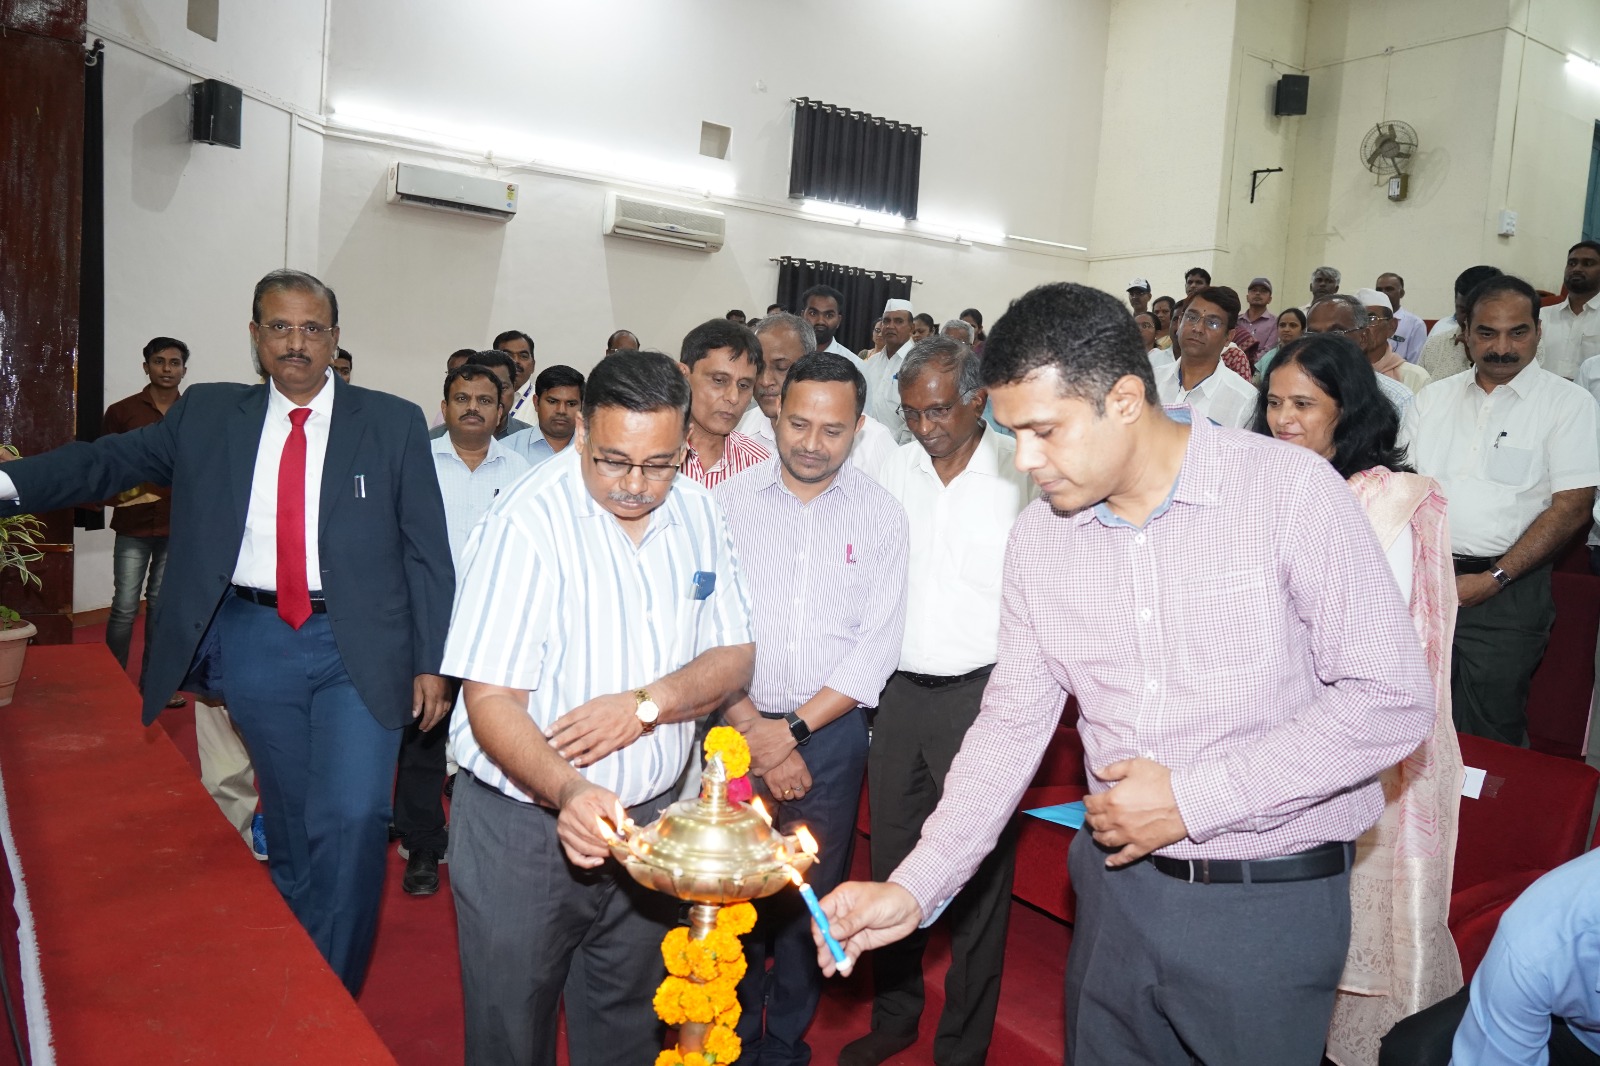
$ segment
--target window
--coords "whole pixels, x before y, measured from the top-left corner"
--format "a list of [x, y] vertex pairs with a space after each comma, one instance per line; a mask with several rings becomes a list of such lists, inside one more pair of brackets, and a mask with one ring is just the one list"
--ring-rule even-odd
[[791, 166], [790, 196], [838, 203], [869, 210], [901, 215], [908, 220], [916, 218], [919, 186], [921, 128], [801, 97], [796, 100]]

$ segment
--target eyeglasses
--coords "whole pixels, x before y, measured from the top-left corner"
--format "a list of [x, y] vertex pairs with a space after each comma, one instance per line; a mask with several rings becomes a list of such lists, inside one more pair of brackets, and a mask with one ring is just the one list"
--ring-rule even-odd
[[640, 464], [595, 457], [591, 457], [596, 468], [605, 477], [616, 479], [628, 476], [633, 469], [639, 469], [646, 480], [663, 482], [672, 480], [680, 468], [680, 464]]
[[901, 406], [896, 408], [896, 412], [908, 425], [914, 422], [926, 421], [937, 424], [943, 423], [949, 419], [954, 409], [954, 405], [942, 405], [926, 409], [919, 409]]
[[1202, 324], [1208, 331], [1217, 332], [1226, 328], [1226, 321], [1217, 316], [1202, 316], [1198, 313], [1193, 311], [1186, 311], [1181, 317], [1180, 322], [1185, 325]]
[[1308, 335], [1313, 335], [1318, 334], [1336, 336], [1344, 336], [1360, 332], [1374, 323], [1369, 322], [1367, 326], [1354, 327], [1347, 329], [1328, 329], [1316, 330], [1308, 328], [1304, 331]]
[[285, 323], [258, 323], [258, 328], [264, 331], [266, 336], [276, 339], [287, 339], [297, 332], [303, 333], [308, 340], [315, 341], [325, 336], [330, 336], [336, 327], [331, 327], [314, 324], [293, 325]]

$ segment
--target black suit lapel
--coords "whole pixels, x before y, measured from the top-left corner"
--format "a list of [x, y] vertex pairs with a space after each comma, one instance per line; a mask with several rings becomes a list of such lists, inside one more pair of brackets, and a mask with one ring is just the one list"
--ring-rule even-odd
[[337, 505], [342, 493], [353, 498], [358, 492], [354, 476], [363, 472], [353, 470], [359, 445], [367, 427], [362, 410], [361, 392], [335, 376], [333, 383], [335, 390], [329, 437], [325, 455], [320, 498], [318, 530], [319, 539], [325, 531], [331, 513]]
[[249, 503], [253, 485], [254, 471], [263, 431], [267, 400], [267, 386], [261, 385], [250, 389], [238, 405], [238, 414], [229, 420], [226, 436], [226, 443], [234, 505], [235, 527], [241, 538], [246, 523]]

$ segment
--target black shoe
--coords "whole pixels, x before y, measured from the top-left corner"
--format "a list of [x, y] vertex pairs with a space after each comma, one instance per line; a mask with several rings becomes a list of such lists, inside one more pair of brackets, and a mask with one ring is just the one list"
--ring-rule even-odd
[[837, 1062], [841, 1066], [876, 1066], [917, 1043], [915, 1034], [899, 1035], [875, 1030], [851, 1042], [841, 1049]]
[[437, 893], [440, 887], [439, 870], [439, 857], [436, 853], [426, 850], [413, 851], [408, 859], [402, 883], [403, 892], [415, 896], [428, 896]]

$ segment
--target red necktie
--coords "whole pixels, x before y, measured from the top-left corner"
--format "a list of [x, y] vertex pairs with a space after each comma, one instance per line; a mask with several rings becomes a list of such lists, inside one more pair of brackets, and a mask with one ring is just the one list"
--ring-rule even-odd
[[294, 629], [300, 628], [312, 613], [307, 580], [305, 508], [307, 439], [304, 426], [311, 412], [310, 408], [300, 406], [289, 413], [292, 428], [282, 451], [278, 475], [276, 528], [277, 610], [280, 617]]

